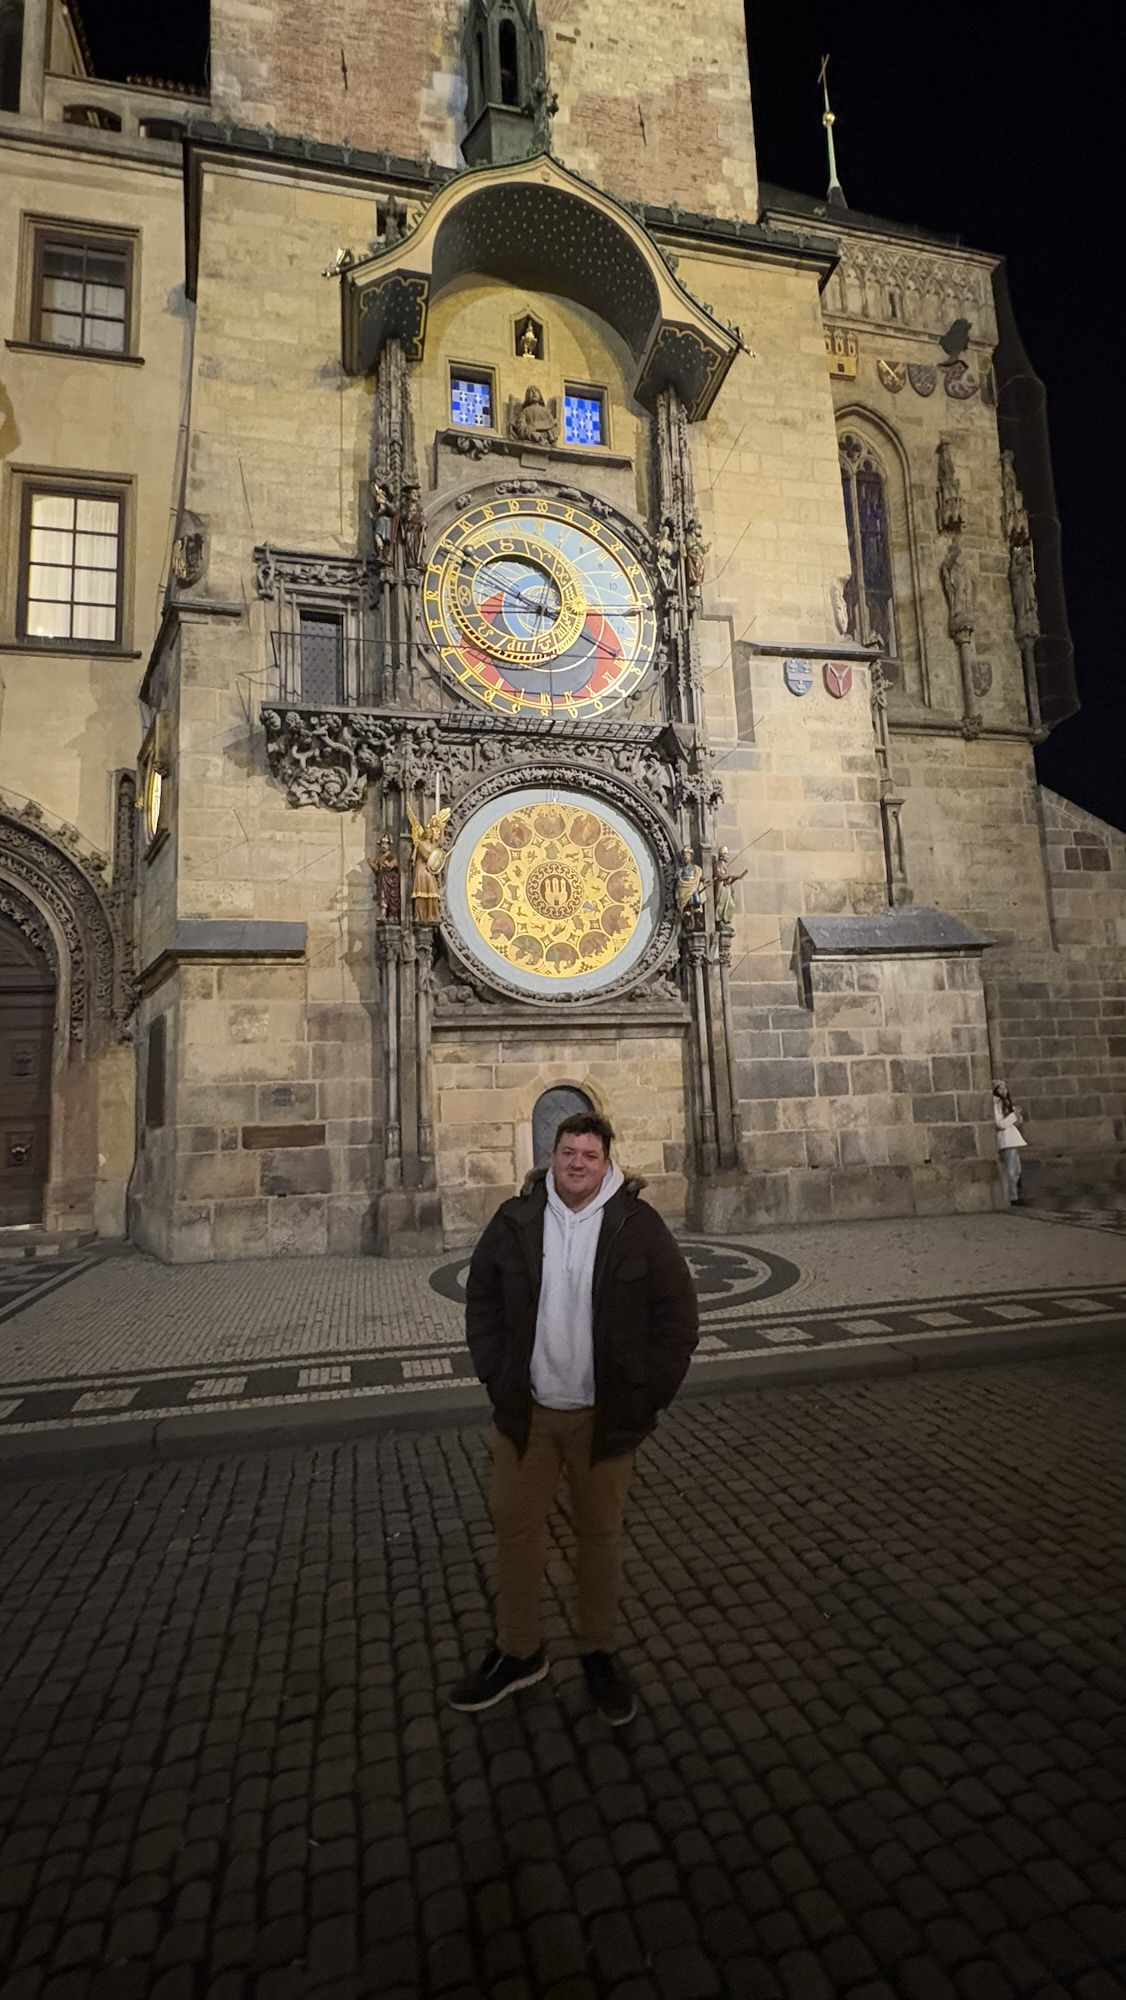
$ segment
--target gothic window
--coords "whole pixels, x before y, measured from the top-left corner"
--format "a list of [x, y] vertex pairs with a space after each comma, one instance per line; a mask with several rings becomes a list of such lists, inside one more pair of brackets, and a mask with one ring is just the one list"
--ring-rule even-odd
[[851, 569], [847, 597], [851, 635], [866, 644], [876, 643], [891, 657], [897, 656], [887, 485], [882, 467], [870, 447], [853, 432], [845, 432], [840, 439], [840, 462]]
[[498, 49], [501, 102], [506, 105], [517, 107], [520, 102], [519, 79], [519, 59], [516, 24], [510, 19], [500, 21], [498, 36]]
[[451, 370], [450, 387], [450, 408], [451, 424], [459, 428], [491, 429], [494, 425], [494, 398], [492, 372], [487, 370], [456, 367]]
[[882, 435], [880, 444], [873, 442], [869, 424], [846, 419], [839, 435], [839, 459], [850, 564], [845, 590], [850, 636], [864, 644], [878, 646], [885, 658], [899, 666], [899, 685], [914, 700], [928, 700], [918, 614], [910, 499], [901, 459], [891, 435]]

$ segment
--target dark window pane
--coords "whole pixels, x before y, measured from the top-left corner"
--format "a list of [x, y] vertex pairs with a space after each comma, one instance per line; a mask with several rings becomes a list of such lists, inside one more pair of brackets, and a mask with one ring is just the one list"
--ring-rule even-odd
[[343, 621], [339, 615], [302, 611], [300, 615], [300, 685], [302, 702], [311, 705], [341, 705], [343, 700]]

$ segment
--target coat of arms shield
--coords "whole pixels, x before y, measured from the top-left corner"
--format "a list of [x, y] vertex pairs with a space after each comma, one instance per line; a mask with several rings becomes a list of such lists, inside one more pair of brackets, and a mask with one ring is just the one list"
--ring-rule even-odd
[[813, 683], [813, 668], [811, 662], [805, 659], [787, 658], [783, 664], [783, 675], [785, 684], [791, 693], [797, 696], [805, 696], [810, 690]]
[[843, 698], [850, 692], [852, 684], [852, 663], [827, 661], [824, 665], [823, 672], [824, 684], [828, 693], [835, 699]]
[[907, 376], [913, 390], [922, 397], [928, 397], [933, 394], [937, 384], [938, 371], [937, 365], [931, 364], [907, 363]]

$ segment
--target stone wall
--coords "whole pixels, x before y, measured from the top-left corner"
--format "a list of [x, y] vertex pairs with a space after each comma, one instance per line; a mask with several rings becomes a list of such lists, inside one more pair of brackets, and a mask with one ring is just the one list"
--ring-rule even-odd
[[472, 1242], [499, 1202], [517, 1190], [532, 1164], [532, 1113], [540, 1094], [563, 1083], [583, 1091], [615, 1127], [615, 1156], [626, 1171], [646, 1177], [648, 1198], [672, 1221], [683, 1221], [687, 1191], [685, 1106], [686, 1086], [682, 1027], [600, 1025], [594, 1021], [581, 1032], [572, 1023], [548, 1034], [542, 1021], [523, 1029], [511, 1020], [502, 1030], [442, 1028], [435, 1035], [433, 1066], [438, 1180], [446, 1239], [451, 1245]]
[[[757, 212], [757, 187], [743, 11], [737, 0], [716, 0], [704, 11], [675, 0], [651, 0], [641, 9], [608, 8], [597, 0], [544, 0], [538, 13], [545, 38], [549, 83], [560, 99], [551, 148], [561, 161], [621, 198], [679, 205], [685, 209], [753, 218]], [[213, 0], [211, 15], [212, 95], [217, 109], [237, 122], [337, 142], [458, 167], [466, 98], [462, 41], [466, 12], [464, 0], [434, 0], [407, 8], [387, 0], [329, 0], [312, 10], [300, 1]]]
[[1053, 949], [1010, 946], [988, 955], [987, 970], [995, 1065], [1025, 1113], [1030, 1163], [1066, 1165], [1070, 1176], [1104, 1182], [1121, 1170], [1126, 1132], [1126, 835], [1045, 789], [1040, 794]]
[[379, 1174], [372, 1155], [373, 1027], [364, 1008], [309, 1004], [307, 966], [264, 962], [182, 964], [157, 985], [143, 1006], [143, 1029], [159, 1011], [167, 1015], [168, 1057], [165, 1123], [143, 1134], [134, 1189], [135, 1233], [140, 1245], [172, 1262], [288, 1254], [354, 1253], [370, 1247], [372, 1191]]
[[749, 1224], [854, 1218], [862, 1215], [961, 1212], [989, 1208], [994, 1200], [995, 1168], [985, 1001], [977, 955], [812, 956], [805, 971], [800, 999], [792, 986], [742, 1013], [740, 1091], [746, 1170], [738, 1185], [719, 1189], [704, 1208], [713, 1226], [733, 1226], [740, 1215]]

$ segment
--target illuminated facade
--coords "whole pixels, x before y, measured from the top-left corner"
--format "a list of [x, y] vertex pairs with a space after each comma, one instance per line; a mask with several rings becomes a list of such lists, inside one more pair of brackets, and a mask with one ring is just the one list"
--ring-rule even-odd
[[[77, 385], [50, 422], [41, 377], [20, 375], [3, 494], [11, 609], [0, 738], [0, 894], [28, 838], [64, 849], [106, 912], [114, 990], [86, 1055], [54, 1041], [55, 1098], [76, 1066], [116, 1079], [117, 1189], [137, 1241], [168, 1259], [429, 1248], [467, 1241], [532, 1163], [552, 1116], [572, 1102], [597, 1105], [667, 1214], [716, 1231], [790, 1220], [987, 1208], [997, 1199], [989, 1077], [1004, 1065], [1046, 1150], [1109, 1156], [1122, 1140], [1113, 1022], [1122, 987], [1124, 841], [1036, 787], [1032, 745], [1074, 702], [1057, 575], [1037, 545], [1036, 459], [1005, 406], [1015, 335], [997, 318], [995, 259], [757, 185], [741, 6], [720, 0], [691, 17], [661, 0], [629, 18], [592, 0], [538, 14], [531, 0], [387, 10], [383, 36], [356, 0], [328, 50], [313, 11], [277, 0], [254, 16], [214, 0], [211, 103], [182, 109], [187, 138], [99, 145], [28, 106], [0, 116], [7, 165], [33, 142], [64, 160], [51, 212], [17, 185], [8, 222], [29, 371], [52, 364]], [[70, 951], [61, 917], [24, 874], [22, 917], [0, 903], [16, 990], [39, 965], [43, 996], [63, 994]], [[90, 690], [107, 685], [112, 645], [114, 717], [88, 740], [46, 729], [45, 659]], [[135, 392], [135, 462], [77, 389], [89, 368], [115, 369]], [[50, 1135], [38, 1184], [49, 1221], [68, 1213]], [[184, 242], [185, 259], [161, 305], [144, 286]], [[1084, 1006], [1085, 1043], [1059, 1036], [1059, 1016]], [[36, 912], [56, 927], [37, 960]]]

